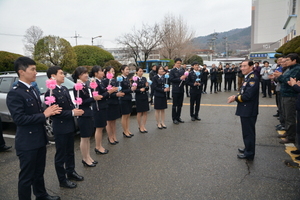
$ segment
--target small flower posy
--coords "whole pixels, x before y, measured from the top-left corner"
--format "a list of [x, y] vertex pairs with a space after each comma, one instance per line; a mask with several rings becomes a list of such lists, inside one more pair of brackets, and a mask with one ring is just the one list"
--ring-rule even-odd
[[50, 105], [56, 101], [55, 97], [53, 96], [52, 95], [52, 90], [55, 89], [56, 85], [56, 80], [51, 79], [47, 79], [49, 80], [46, 80], [46, 86], [50, 91], [50, 96], [46, 97], [45, 100], [45, 104], [50, 106]]

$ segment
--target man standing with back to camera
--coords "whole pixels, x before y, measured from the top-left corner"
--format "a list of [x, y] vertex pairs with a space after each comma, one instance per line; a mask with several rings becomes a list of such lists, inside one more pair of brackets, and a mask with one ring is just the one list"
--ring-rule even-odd
[[255, 141], [256, 135], [255, 126], [257, 118], [258, 113], [259, 95], [259, 81], [258, 77], [254, 74], [253, 69], [254, 64], [253, 61], [243, 61], [241, 66], [241, 70], [245, 77], [244, 82], [242, 86], [238, 95], [233, 95], [228, 98], [228, 103], [232, 103], [232, 102], [236, 101], [237, 103], [236, 115], [240, 116], [244, 144], [245, 148], [243, 149], [239, 148], [238, 151], [243, 154], [238, 154], [237, 157], [241, 159], [253, 160], [255, 155]]
[[187, 77], [184, 74], [185, 71], [181, 67], [182, 60], [180, 58], [176, 58], [174, 62], [175, 62], [175, 64], [174, 68], [170, 71], [170, 75], [169, 80], [172, 84], [172, 96], [173, 100], [172, 111], [172, 119], [174, 124], [184, 123], [184, 121], [180, 118], [181, 114], [182, 104], [183, 106], [184, 91], [184, 87], [185, 83], [184, 83]]
[[36, 62], [27, 57], [19, 57], [14, 64], [14, 68], [19, 77], [17, 84], [7, 95], [6, 103], [14, 122], [17, 126], [15, 144], [16, 152], [20, 162], [20, 169], [18, 185], [18, 196], [20, 200], [31, 200], [31, 186], [37, 200], [58, 200], [61, 198], [57, 196], [50, 196], [45, 189], [44, 176], [46, 161], [46, 146], [48, 142], [45, 127], [46, 118], [61, 113], [61, 108], [56, 105], [53, 105], [44, 110], [39, 96], [38, 97], [37, 92], [30, 84], [36, 80]]

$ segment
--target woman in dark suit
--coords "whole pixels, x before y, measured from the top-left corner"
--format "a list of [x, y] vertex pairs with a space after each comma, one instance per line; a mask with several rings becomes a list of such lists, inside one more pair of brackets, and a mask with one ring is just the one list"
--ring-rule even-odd
[[121, 121], [123, 129], [123, 136], [127, 138], [132, 138], [130, 137], [135, 136], [130, 132], [129, 127], [130, 115], [132, 111], [132, 97], [131, 93], [136, 90], [136, 87], [130, 85], [130, 82], [128, 77], [129, 73], [129, 67], [126, 65], [122, 65], [124, 66], [121, 66], [122, 79], [121, 84], [120, 82], [122, 88], [121, 91], [126, 94], [124, 96], [120, 98], [120, 102], [122, 118]]
[[154, 103], [155, 115], [158, 129], [160, 129], [167, 128], [164, 122], [165, 120], [165, 110], [167, 107], [167, 101], [166, 92], [170, 91], [169, 90], [169, 86], [164, 84], [166, 84], [166, 78], [164, 77], [165, 71], [163, 67], [162, 66], [158, 66], [156, 72], [157, 70], [157, 74], [158, 75], [154, 76], [152, 85], [154, 90]]
[[137, 77], [137, 82], [136, 80], [137, 88], [135, 91], [136, 107], [137, 115], [137, 119], [139, 127], [139, 131], [142, 133], [146, 133], [148, 132], [145, 127], [147, 119], [147, 111], [149, 111], [149, 109], [148, 94], [146, 93], [149, 89], [149, 86], [146, 78], [144, 77], [143, 76], [143, 70], [141, 67], [137, 67], [136, 71]]
[[[79, 91], [79, 96], [82, 100], [82, 104], [78, 106], [80, 107], [78, 108], [84, 110], [84, 114], [77, 119], [78, 124], [80, 131], [80, 138], [81, 136], [80, 144], [80, 148], [82, 156], [82, 163], [86, 166], [91, 167], [95, 167], [98, 162], [91, 158], [90, 153], [90, 138], [92, 135], [94, 131], [93, 114], [91, 108], [91, 104], [96, 100], [100, 100], [100, 96], [98, 96], [90, 97], [90, 92], [88, 86], [87, 87], [86, 83], [88, 80], [88, 70], [84, 67], [81, 66], [76, 68], [72, 76], [72, 79], [73, 77], [75, 83], [80, 81], [83, 85], [83, 89]], [[74, 98], [75, 100], [78, 96], [78, 91], [74, 89], [73, 88]]]
[[[116, 119], [120, 118], [121, 116], [121, 114], [119, 102], [119, 98], [124, 96], [126, 94], [120, 91], [117, 91], [110, 94], [108, 99], [107, 100], [108, 107], [107, 112], [107, 124], [106, 129], [108, 136], [108, 141], [111, 145], [115, 145], [119, 143], [116, 136]], [[114, 78], [110, 79], [110, 80], [107, 78], [105, 80], [107, 85], [111, 85], [113, 87], [118, 87], [118, 84]], [[107, 77], [107, 74], [110, 73], [114, 76], [115, 75], [115, 71], [113, 67], [109, 66], [105, 68], [105, 76]]]
[[111, 89], [107, 90], [107, 85], [103, 79], [104, 75], [104, 73], [101, 67], [99, 66], [94, 66], [91, 71], [90, 73], [90, 77], [95, 77], [97, 85], [96, 92], [98, 92], [98, 96], [100, 96], [100, 100], [97, 100], [93, 105], [94, 126], [96, 127], [95, 136], [95, 144], [96, 142], [95, 152], [98, 154], [107, 154], [109, 151], [102, 146], [102, 135], [103, 129], [107, 124], [107, 98], [108, 100], [110, 94], [118, 90], [117, 89], [116, 87], [112, 87]]

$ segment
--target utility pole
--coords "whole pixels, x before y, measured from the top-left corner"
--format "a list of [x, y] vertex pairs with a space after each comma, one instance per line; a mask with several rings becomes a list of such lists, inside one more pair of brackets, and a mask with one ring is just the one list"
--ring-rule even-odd
[[75, 36], [71, 38], [75, 38], [76, 44], [77, 47], [77, 38], [81, 38], [81, 35], [80, 37], [78, 33], [78, 36], [75, 30]]
[[226, 58], [228, 58], [228, 44], [227, 37], [223, 37], [224, 41], [225, 40], [224, 44], [225, 46], [225, 50]]

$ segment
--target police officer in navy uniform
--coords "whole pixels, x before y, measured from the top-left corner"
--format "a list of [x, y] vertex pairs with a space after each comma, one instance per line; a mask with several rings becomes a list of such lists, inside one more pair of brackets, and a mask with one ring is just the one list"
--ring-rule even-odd
[[9, 110], [14, 121], [17, 126], [15, 141], [16, 152], [20, 162], [20, 169], [18, 185], [18, 197], [22, 200], [31, 200], [31, 192], [32, 188], [37, 200], [58, 200], [61, 198], [57, 196], [51, 196], [46, 192], [44, 180], [44, 175], [46, 160], [46, 146], [48, 142], [45, 127], [46, 118], [61, 112], [61, 108], [56, 105], [51, 106], [44, 110], [37, 92], [30, 84], [31, 82], [35, 81], [37, 72], [36, 71], [36, 62], [27, 57], [20, 57], [14, 62], [14, 67], [19, 77], [19, 80], [16, 86], [8, 93], [6, 101]]
[[174, 60], [175, 64], [174, 68], [170, 71], [169, 80], [171, 82], [172, 86], [172, 96], [173, 100], [172, 111], [172, 119], [174, 124], [184, 123], [184, 121], [180, 118], [181, 114], [181, 111], [183, 103], [184, 93], [184, 89], [185, 81], [187, 77], [188, 76], [184, 75], [185, 70], [182, 68], [181, 67], [182, 60], [179, 58], [178, 58]]
[[253, 160], [255, 155], [255, 141], [256, 135], [255, 126], [257, 118], [258, 113], [259, 97], [259, 81], [258, 77], [254, 74], [253, 69], [254, 65], [253, 61], [243, 61], [241, 66], [241, 70], [245, 77], [244, 82], [240, 90], [240, 94], [231, 96], [228, 99], [228, 103], [236, 101], [237, 103], [236, 115], [240, 116], [241, 123], [244, 143], [245, 148], [243, 149], [239, 148], [238, 151], [242, 154], [238, 154], [237, 157], [241, 159]]
[[[73, 188], [77, 187], [77, 184], [69, 180], [82, 181], [84, 178], [76, 173], [75, 169], [74, 146], [74, 134], [76, 130], [75, 127], [74, 116], [80, 116], [85, 112], [81, 109], [75, 109], [69, 93], [69, 91], [66, 87], [61, 85], [64, 81], [64, 73], [59, 66], [54, 66], [47, 69], [47, 74], [48, 78], [55, 79], [57, 84], [55, 89], [53, 89], [52, 94], [55, 98], [55, 104], [59, 105], [62, 109], [62, 112], [58, 115], [52, 117], [53, 123], [53, 132], [55, 136], [55, 144], [56, 148], [55, 161], [55, 167], [59, 182], [61, 187], [69, 188]], [[45, 93], [45, 97], [50, 96], [50, 92], [49, 90]]]
[[190, 87], [190, 112], [191, 120], [193, 121], [197, 120], [198, 121], [202, 120], [199, 117], [200, 104], [202, 92], [203, 85], [202, 82], [202, 73], [198, 70], [200, 69], [199, 64], [198, 62], [194, 62], [193, 64], [192, 62], [192, 67], [188, 77], [187, 79], [187, 83]]

